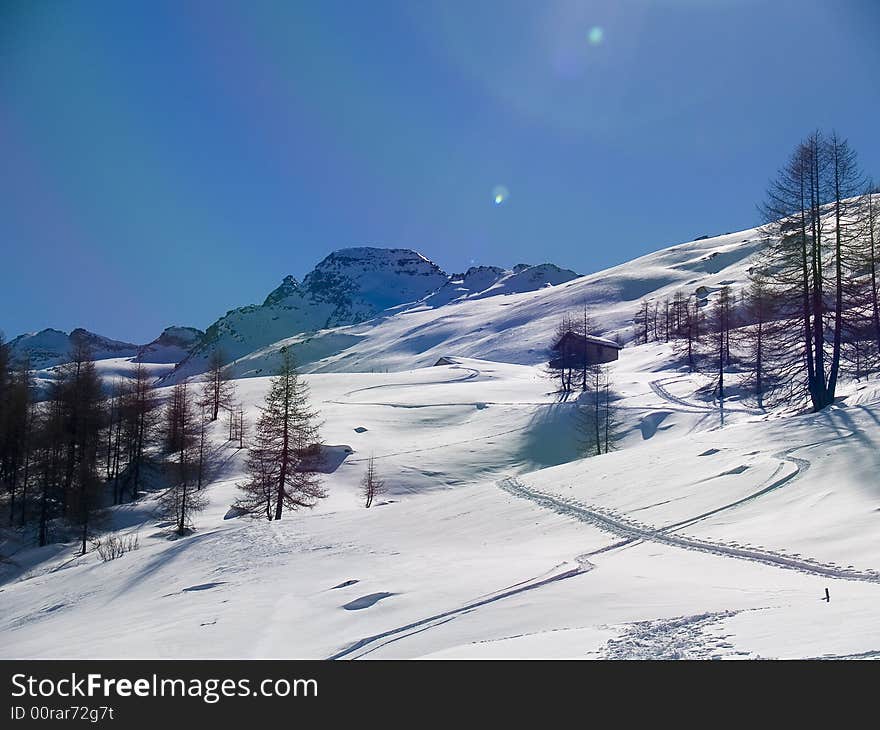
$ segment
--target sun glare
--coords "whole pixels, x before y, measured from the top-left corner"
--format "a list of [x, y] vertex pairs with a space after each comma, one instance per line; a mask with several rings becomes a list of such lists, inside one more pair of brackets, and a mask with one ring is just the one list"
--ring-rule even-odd
[[509, 192], [507, 188], [502, 185], [498, 185], [493, 189], [492, 194], [495, 206], [500, 206], [506, 201], [509, 196]]

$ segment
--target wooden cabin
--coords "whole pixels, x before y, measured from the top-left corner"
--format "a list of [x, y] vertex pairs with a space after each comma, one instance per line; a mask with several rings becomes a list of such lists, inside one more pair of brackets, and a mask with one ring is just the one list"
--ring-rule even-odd
[[591, 335], [584, 335], [573, 332], [566, 332], [560, 339], [556, 341], [551, 349], [555, 357], [548, 363], [551, 369], [577, 369], [583, 367], [585, 361], [588, 366], [596, 365], [616, 361], [623, 346], [611, 340]]

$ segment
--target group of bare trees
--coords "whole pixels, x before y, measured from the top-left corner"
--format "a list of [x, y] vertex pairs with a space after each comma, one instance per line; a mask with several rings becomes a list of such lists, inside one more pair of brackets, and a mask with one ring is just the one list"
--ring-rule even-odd
[[585, 456], [593, 456], [608, 453], [616, 448], [619, 441], [619, 425], [615, 403], [618, 396], [613, 390], [610, 375], [607, 367], [597, 365], [590, 368], [590, 381], [577, 402], [576, 421], [576, 431], [581, 452]]
[[160, 404], [153, 387], [153, 379], [142, 364], [138, 364], [129, 378], [114, 382], [107, 404], [106, 456], [105, 460], [106, 480], [112, 483], [114, 504], [139, 498], [148, 448], [152, 447], [157, 424], [157, 414]]
[[[235, 400], [235, 389], [220, 352], [213, 353], [206, 374], [158, 392], [145, 366], [137, 364], [128, 378], [104, 384], [85, 343], [75, 345], [69, 362], [58, 367], [39, 395], [28, 362], [12, 362], [10, 349], [0, 341], [0, 496], [8, 511], [8, 524], [23, 528], [35, 524], [40, 546], [55, 538], [68, 539], [70, 528], [75, 526], [83, 553], [104, 510], [111, 505], [137, 499], [146, 487], [158, 491], [158, 509], [178, 534], [190, 532], [195, 515], [207, 505], [204, 488], [211, 480], [219, 460], [218, 439], [211, 438], [212, 426], [225, 411], [229, 418], [229, 444], [243, 449], [248, 428], [243, 405]], [[286, 350], [278, 373], [272, 381], [247, 454], [248, 481], [243, 484], [240, 506], [278, 521], [285, 510], [314, 506], [325, 494], [319, 480], [322, 455], [316, 413], [310, 408], [307, 388]], [[372, 495], [382, 490], [381, 481], [373, 474]]]
[[[27, 358], [13, 360], [10, 350], [0, 339], [0, 497], [7, 511], [7, 524], [25, 530], [34, 526], [38, 545], [44, 545], [54, 539], [69, 539], [71, 529], [76, 529], [82, 552], [86, 551], [90, 537], [107, 506], [139, 499], [148, 480], [150, 488], [164, 488], [158, 504], [181, 534], [191, 527], [193, 514], [205, 504], [201, 491], [216, 455], [206, 430], [214, 413], [224, 407], [233, 412], [234, 389], [222, 367], [222, 355], [217, 355], [202, 383], [175, 385], [165, 403], [155, 390], [154, 379], [144, 365], [136, 363], [129, 377], [107, 383], [102, 380], [86, 342], [74, 342], [69, 361], [53, 369], [52, 376], [38, 385]], [[243, 444], [245, 425], [241, 408], [237, 420], [239, 445]]]
[[87, 347], [82, 343], [75, 344], [70, 361], [58, 367], [54, 378], [47, 386], [45, 399], [38, 403], [32, 372], [26, 359], [12, 363], [9, 348], [0, 343], [0, 471], [8, 510], [8, 524], [23, 527], [36, 522], [38, 543], [43, 546], [49, 541], [49, 522], [60, 515], [68, 525], [77, 529], [84, 553], [95, 514], [103, 504], [103, 489], [107, 481], [101, 463], [106, 457], [104, 435], [108, 430], [107, 407], [101, 381]]
[[[704, 302], [700, 294], [690, 296], [681, 291], [676, 291], [673, 296], [658, 301], [647, 299], [641, 301], [638, 311], [633, 319], [635, 344], [646, 344], [651, 341], [662, 342], [679, 342], [692, 343], [698, 339], [703, 329], [704, 319], [701, 307]], [[685, 346], [683, 353], [690, 359], [693, 353]]]
[[877, 370], [880, 349], [880, 314], [878, 310], [877, 255], [878, 226], [875, 188], [862, 177], [854, 150], [834, 132], [829, 136], [816, 132], [800, 143], [769, 188], [763, 207], [768, 244], [758, 268], [776, 305], [775, 319], [781, 323], [787, 346], [773, 365], [787, 376], [792, 396], [807, 398], [815, 411], [832, 404], [841, 374], [850, 371], [857, 379]]
[[715, 393], [723, 400], [725, 393], [725, 372], [739, 372], [739, 385], [749, 390], [758, 405], [807, 403], [815, 412], [833, 403], [841, 376], [863, 379], [880, 371], [880, 285], [878, 267], [880, 236], [880, 192], [860, 173], [855, 152], [842, 137], [815, 132], [799, 144], [771, 184], [761, 208], [765, 222], [762, 228], [765, 244], [750, 267], [748, 284], [735, 293], [724, 287], [713, 291], [677, 292], [673, 299], [642, 302], [634, 319], [635, 341], [673, 341], [675, 350], [692, 371], [711, 373]]
[[226, 443], [243, 449], [246, 424], [243, 406], [235, 401], [236, 391], [228, 369], [224, 364], [224, 356], [221, 350], [215, 350], [210, 357], [207, 370], [198, 382], [183, 381], [173, 386], [164, 408], [161, 434], [167, 487], [161, 494], [158, 501], [161, 513], [171, 521], [178, 535], [186, 534], [193, 526], [193, 517], [207, 506], [207, 499], [202, 489], [210, 479], [219, 459], [218, 449], [208, 436], [209, 425], [218, 420], [222, 408], [238, 426], [233, 438], [232, 430]]

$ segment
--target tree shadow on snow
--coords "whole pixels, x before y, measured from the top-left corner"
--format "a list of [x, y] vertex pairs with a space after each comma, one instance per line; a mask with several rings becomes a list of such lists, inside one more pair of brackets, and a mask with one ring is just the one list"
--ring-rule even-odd
[[575, 401], [549, 404], [538, 408], [525, 431], [525, 437], [520, 447], [519, 460], [538, 468], [553, 466], [573, 461], [581, 457], [578, 440]]

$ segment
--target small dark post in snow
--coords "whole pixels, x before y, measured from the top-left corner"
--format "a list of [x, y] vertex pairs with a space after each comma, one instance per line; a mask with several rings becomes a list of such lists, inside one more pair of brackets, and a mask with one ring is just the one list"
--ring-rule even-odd
[[821, 599], [823, 600], [830, 603], [830, 595], [829, 590], [826, 586], [825, 591], [825, 596]]

